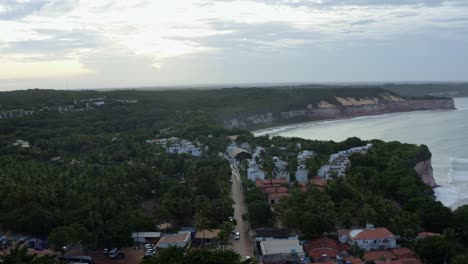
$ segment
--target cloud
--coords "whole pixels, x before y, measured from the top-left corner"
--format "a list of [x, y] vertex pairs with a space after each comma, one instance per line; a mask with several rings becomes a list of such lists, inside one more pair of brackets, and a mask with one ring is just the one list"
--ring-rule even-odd
[[[187, 61], [200, 65], [208, 61], [215, 63], [218, 58], [232, 58], [234, 54], [240, 58], [254, 55], [259, 56], [256, 63], [261, 64], [267, 56], [281, 59], [280, 53], [297, 53], [318, 50], [323, 52], [354, 47], [370, 47], [399, 40], [398, 45], [406, 41], [401, 36], [420, 36], [427, 39], [437, 34], [436, 29], [443, 29], [444, 42], [465, 40], [464, 34], [468, 26], [468, 22], [465, 18], [468, 11], [467, 1], [457, 0], [258, 0], [223, 0], [219, 1], [199, 0], [102, 0], [98, 1], [92, 0], [0, 0], [0, 63], [7, 63], [13, 59], [19, 64], [14, 67], [26, 67], [26, 63], [51, 63], [67, 61], [69, 66], [82, 76], [82, 67], [86, 72], [103, 73], [104, 78], [111, 78], [113, 72], [122, 74], [126, 65], [132, 65], [133, 74], [139, 78], [155, 82], [164, 79], [164, 75], [179, 75], [167, 72], [167, 68], [177, 71], [177, 62], [182, 69]], [[62, 74], [72, 74], [73, 70]]]
[[355, 26], [364, 25], [375, 23], [377, 22], [377, 20], [371, 19], [367, 19], [363, 20], [359, 20], [351, 23], [351, 25]]

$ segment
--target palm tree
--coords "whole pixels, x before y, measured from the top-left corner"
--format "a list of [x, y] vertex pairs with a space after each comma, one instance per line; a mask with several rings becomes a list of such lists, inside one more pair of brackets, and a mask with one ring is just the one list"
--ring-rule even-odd
[[223, 250], [225, 249], [228, 244], [230, 244], [229, 239], [230, 241], [230, 237], [235, 228], [233, 224], [229, 222], [224, 222], [221, 227], [221, 229], [219, 233], [216, 238], [219, 242], [221, 245]]
[[201, 211], [195, 215], [195, 223], [197, 230], [202, 230], [202, 234], [203, 238], [202, 245], [203, 249], [205, 246], [205, 232], [206, 230], [210, 231], [212, 230], [210, 226], [209, 220], [205, 215], [204, 216], [202, 211]]

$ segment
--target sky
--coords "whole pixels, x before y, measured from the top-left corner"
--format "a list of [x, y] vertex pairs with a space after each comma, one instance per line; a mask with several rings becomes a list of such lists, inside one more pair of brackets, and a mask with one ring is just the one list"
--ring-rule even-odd
[[216, 84], [273, 83], [454, 81], [468, 81], [468, 0], [220, 0], [214, 1], [200, 0], [0, 0], [0, 90], [28, 89], [33, 88], [72, 89]]

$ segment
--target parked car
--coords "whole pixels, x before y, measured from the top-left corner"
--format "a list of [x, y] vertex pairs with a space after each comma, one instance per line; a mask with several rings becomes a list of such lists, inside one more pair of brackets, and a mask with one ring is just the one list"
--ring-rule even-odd
[[109, 252], [109, 254], [108, 254], [110, 258], [116, 258], [120, 252], [121, 251], [117, 248], [112, 248]]
[[236, 232], [234, 237], [236, 241], [237, 240], [240, 240], [240, 232]]

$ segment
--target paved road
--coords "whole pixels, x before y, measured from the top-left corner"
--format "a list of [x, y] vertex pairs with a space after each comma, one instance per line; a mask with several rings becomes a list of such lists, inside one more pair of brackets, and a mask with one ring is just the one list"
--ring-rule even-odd
[[234, 217], [237, 221], [237, 225], [235, 231], [240, 233], [240, 240], [232, 240], [231, 243], [233, 243], [227, 247], [233, 249], [237, 252], [243, 257], [248, 256], [253, 256], [253, 246], [249, 234], [249, 226], [247, 221], [242, 221], [242, 215], [247, 212], [246, 208], [244, 204], [244, 198], [241, 187], [241, 181], [239, 172], [236, 166], [231, 162], [232, 176], [232, 197], [235, 203], [233, 206], [234, 208]]

